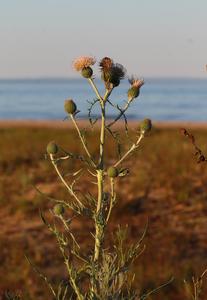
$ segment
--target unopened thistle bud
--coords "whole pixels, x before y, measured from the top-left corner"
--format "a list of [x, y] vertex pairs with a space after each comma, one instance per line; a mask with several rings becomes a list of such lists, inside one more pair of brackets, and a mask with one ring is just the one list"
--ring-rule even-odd
[[54, 214], [58, 216], [63, 215], [65, 211], [65, 209], [63, 205], [61, 204], [56, 204], [53, 209]]
[[84, 67], [81, 72], [82, 76], [85, 78], [91, 78], [93, 74], [93, 71], [91, 67]]
[[107, 173], [109, 177], [114, 178], [118, 176], [119, 172], [117, 168], [112, 166], [108, 168]]
[[135, 79], [133, 76], [129, 81], [131, 85], [131, 86], [128, 91], [127, 96], [128, 94], [128, 101], [131, 101], [139, 96], [140, 92], [140, 89], [143, 84], [144, 84], [144, 80]]
[[56, 143], [52, 141], [49, 143], [48, 142], [47, 149], [47, 153], [50, 154], [54, 155], [55, 154], [58, 152], [58, 147]]
[[69, 114], [74, 114], [76, 111], [77, 107], [75, 103], [72, 99], [68, 99], [70, 100], [66, 100], [64, 106], [65, 111]]
[[142, 134], [145, 134], [151, 131], [152, 127], [152, 124], [150, 119], [143, 119], [145, 120], [141, 121], [140, 125], [140, 129]]

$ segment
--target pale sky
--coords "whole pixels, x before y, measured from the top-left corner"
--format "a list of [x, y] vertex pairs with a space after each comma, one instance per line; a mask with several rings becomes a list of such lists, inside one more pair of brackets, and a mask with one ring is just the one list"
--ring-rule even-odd
[[106, 0], [102, 1], [94, 0], [0, 0], [0, 78], [69, 77], [73, 77], [77, 75], [73, 69], [71, 63], [74, 58], [81, 55], [93, 55], [99, 60], [105, 56], [110, 56], [117, 62], [122, 63], [127, 69], [129, 74], [134, 74], [139, 76], [170, 77], [206, 77], [205, 65], [207, 64], [207, 0]]

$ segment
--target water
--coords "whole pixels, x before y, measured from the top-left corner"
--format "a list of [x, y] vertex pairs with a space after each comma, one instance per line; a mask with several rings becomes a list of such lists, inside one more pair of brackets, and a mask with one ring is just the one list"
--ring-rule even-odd
[[[95, 99], [95, 95], [86, 80], [82, 79], [49, 79], [27, 80], [0, 80], [0, 119], [29, 119], [33, 120], [44, 119], [62, 119], [66, 116], [63, 108], [64, 100], [68, 98], [74, 99], [80, 111], [80, 117], [86, 117], [89, 105], [87, 101]], [[146, 84], [141, 88], [141, 92], [139, 98], [135, 99], [128, 112], [129, 119], [141, 119], [147, 117], [153, 120], [166, 121], [207, 121], [207, 80], [203, 79], [146, 79]], [[123, 105], [126, 98], [126, 92], [129, 86], [128, 81], [123, 81], [119, 88], [115, 89], [110, 99], [114, 104]], [[112, 107], [108, 107], [108, 114], [111, 118], [116, 112]], [[94, 115], [99, 114], [99, 110], [96, 104], [93, 111]], [[97, 85], [103, 93], [102, 82], [98, 81]]]

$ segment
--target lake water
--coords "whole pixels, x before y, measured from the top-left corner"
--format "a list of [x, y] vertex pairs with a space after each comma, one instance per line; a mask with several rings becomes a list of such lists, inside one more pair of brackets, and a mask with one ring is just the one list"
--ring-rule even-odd
[[[66, 116], [63, 108], [65, 99], [70, 98], [74, 99], [80, 112], [80, 117], [86, 117], [88, 110], [88, 102], [96, 98], [90, 86], [87, 81], [82, 79], [42, 79], [28, 80], [0, 80], [0, 119], [31, 119], [35, 120], [42, 119], [62, 119]], [[203, 79], [145, 79], [145, 84], [141, 89], [140, 95], [132, 104], [128, 112], [129, 119], [141, 119], [147, 117], [153, 120], [167, 121], [207, 121], [207, 80]], [[123, 81], [119, 87], [114, 90], [110, 98], [114, 104], [123, 105], [126, 98], [127, 90], [129, 86], [128, 81]], [[110, 107], [108, 107], [108, 113], [109, 117], [113, 116], [116, 112]], [[97, 81], [97, 85], [103, 93], [103, 85], [101, 81]], [[99, 114], [98, 106], [94, 106], [94, 115]]]

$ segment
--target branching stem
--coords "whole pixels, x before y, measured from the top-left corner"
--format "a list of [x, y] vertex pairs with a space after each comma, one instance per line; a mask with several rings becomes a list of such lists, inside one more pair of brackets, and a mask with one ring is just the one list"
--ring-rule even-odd
[[106, 126], [109, 128], [115, 124], [124, 114], [129, 107], [130, 103], [129, 101], [128, 101], [125, 106], [121, 111], [117, 117], [111, 122]]
[[103, 239], [103, 227], [99, 222], [98, 218], [101, 213], [101, 210], [103, 198], [103, 191], [104, 171], [104, 151], [105, 131], [105, 104], [103, 101], [101, 106], [102, 112], [102, 120], [101, 124], [100, 143], [100, 153], [99, 164], [97, 172], [98, 195], [97, 206], [96, 210], [95, 225], [96, 230], [95, 237], [94, 261], [98, 261], [100, 254], [101, 246]]
[[116, 167], [124, 160], [129, 156], [127, 155], [130, 155], [133, 151], [139, 147], [141, 141], [144, 136], [145, 135], [141, 134], [136, 143], [132, 145], [130, 149], [124, 154], [120, 160], [115, 163], [114, 167]]
[[89, 78], [88, 80], [94, 91], [98, 99], [102, 102], [103, 102], [103, 99], [100, 94], [92, 78]]
[[94, 261], [98, 261], [101, 253], [100, 253], [102, 248], [101, 246], [103, 241], [104, 233], [104, 229], [105, 225], [100, 223], [100, 217], [102, 214], [103, 193], [104, 175], [104, 155], [105, 133], [105, 126], [106, 128], [105, 119], [105, 105], [108, 98], [111, 93], [112, 89], [110, 90], [106, 90], [104, 97], [102, 98], [92, 80], [90, 81], [95, 90], [97, 91], [97, 95], [99, 95], [100, 104], [101, 108], [101, 122], [100, 143], [100, 147], [99, 162], [97, 170], [97, 177], [98, 193], [98, 197], [96, 210], [95, 223], [95, 240], [94, 257]]
[[71, 285], [73, 288], [77, 296], [77, 300], [84, 300], [84, 298], [77, 284], [76, 283], [76, 279], [75, 281], [73, 269], [69, 262], [69, 258], [66, 255], [64, 250], [62, 246], [60, 244], [60, 249], [64, 259], [65, 263], [69, 276]]
[[66, 221], [61, 214], [59, 218], [61, 219], [61, 220], [66, 230], [69, 234], [74, 243], [77, 247], [78, 248], [80, 249], [80, 247], [74, 236], [69, 227]]
[[32, 267], [33, 269], [40, 277], [41, 278], [45, 281], [49, 288], [56, 300], [57, 296], [56, 293], [52, 285], [49, 281], [47, 277], [42, 273], [41, 272], [30, 260], [27, 256], [26, 257], [25, 255], [26, 259]]
[[53, 156], [54, 155], [50, 154], [50, 158], [53, 165], [59, 177], [63, 183], [70, 193], [76, 200], [82, 209], [84, 206], [77, 196], [74, 192], [73, 190], [68, 184], [65, 180], [55, 162], [53, 158]]

